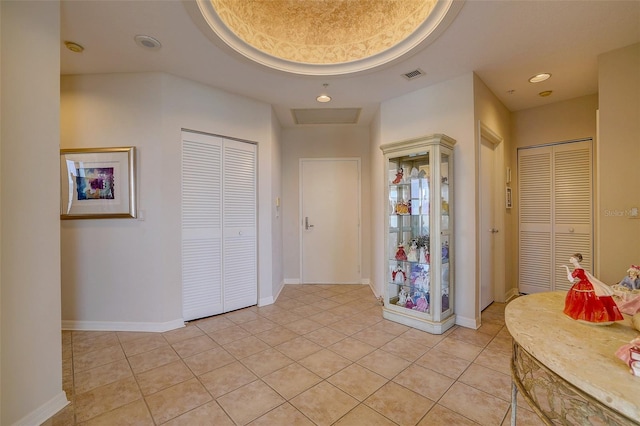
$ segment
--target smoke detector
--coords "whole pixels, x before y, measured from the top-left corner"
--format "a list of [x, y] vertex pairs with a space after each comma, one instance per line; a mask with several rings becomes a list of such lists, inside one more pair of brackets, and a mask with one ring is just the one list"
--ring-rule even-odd
[[133, 38], [137, 44], [142, 47], [149, 50], [159, 50], [161, 47], [161, 43], [156, 39], [150, 36], [144, 35], [137, 35]]

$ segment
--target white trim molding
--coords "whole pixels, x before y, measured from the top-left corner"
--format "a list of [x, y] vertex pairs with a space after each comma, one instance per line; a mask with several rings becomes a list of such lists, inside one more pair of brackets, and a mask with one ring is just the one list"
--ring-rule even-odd
[[178, 319], [171, 321], [162, 323], [138, 322], [122, 322], [100, 321], [84, 321], [62, 320], [62, 330], [85, 331], [123, 331], [146, 332], [164, 332], [184, 327], [185, 324], [183, 319]]
[[275, 298], [272, 296], [271, 296], [264, 298], [260, 298], [258, 301], [258, 307], [261, 307], [273, 304], [275, 302]]
[[67, 400], [66, 392], [62, 391], [53, 398], [16, 422], [11, 426], [27, 426], [40, 425], [46, 422], [50, 418], [64, 408], [71, 402]]
[[458, 314], [456, 314], [456, 319], [455, 324], [460, 326], [477, 330], [480, 326], [482, 322], [478, 319], [469, 318], [463, 317]]

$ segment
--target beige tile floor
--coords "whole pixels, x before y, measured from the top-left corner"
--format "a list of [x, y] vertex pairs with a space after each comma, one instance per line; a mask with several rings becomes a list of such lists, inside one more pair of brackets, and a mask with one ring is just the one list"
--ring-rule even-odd
[[[380, 305], [367, 285], [286, 285], [274, 305], [249, 308], [192, 322], [183, 328], [163, 333], [107, 332], [63, 332], [63, 386], [71, 403], [44, 425], [267, 425], [422, 425], [508, 425], [510, 420], [510, 382], [509, 369], [511, 339], [504, 325], [504, 304], [494, 303], [482, 313], [482, 325], [478, 331], [456, 326], [443, 335], [433, 335], [383, 319]], [[542, 425], [524, 402], [519, 402], [518, 425]]]

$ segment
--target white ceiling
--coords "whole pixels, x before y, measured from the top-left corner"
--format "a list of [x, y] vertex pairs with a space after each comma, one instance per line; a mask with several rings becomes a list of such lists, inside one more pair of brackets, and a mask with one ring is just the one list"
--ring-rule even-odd
[[[448, 29], [424, 49], [403, 60], [379, 69], [353, 75], [320, 77], [288, 74], [256, 64], [213, 41], [213, 37], [202, 30], [198, 19], [193, 18], [194, 2], [190, 0], [84, 1], [61, 1], [61, 41], [70, 40], [85, 46], [85, 52], [75, 54], [62, 47], [61, 74], [163, 71], [272, 104], [283, 126], [295, 126], [290, 109], [299, 108], [362, 108], [359, 124], [367, 125], [382, 101], [471, 72], [477, 74], [510, 111], [515, 111], [595, 93], [597, 89], [597, 58], [599, 54], [640, 42], [640, 1], [581, 0], [565, 1], [502, 1], [468, 0]], [[132, 38], [139, 34], [152, 36], [162, 42], [162, 48], [156, 51], [146, 50], [138, 46]], [[314, 98], [323, 91], [323, 83], [329, 83], [327, 90], [334, 100], [329, 104], [318, 104]], [[540, 72], [553, 73], [552, 78], [536, 85], [526, 82], [529, 77]], [[402, 75], [418, 67], [427, 74], [408, 82]], [[543, 98], [536, 95], [542, 90], [553, 90], [553, 95]]]

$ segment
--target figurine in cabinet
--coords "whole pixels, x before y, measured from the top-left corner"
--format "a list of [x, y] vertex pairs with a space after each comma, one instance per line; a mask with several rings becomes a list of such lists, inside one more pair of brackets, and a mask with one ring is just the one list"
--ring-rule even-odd
[[395, 259], [399, 261], [407, 261], [407, 257], [406, 253], [402, 244], [399, 244], [395, 255]]
[[422, 270], [416, 280], [416, 287], [417, 287], [422, 290], [427, 291], [428, 291], [429, 287], [429, 274], [424, 270]]
[[448, 262], [449, 256], [449, 246], [448, 242], [445, 242], [442, 247], [442, 261], [444, 262]]
[[402, 182], [403, 178], [403, 169], [401, 168], [399, 168], [396, 174], [396, 176], [394, 180], [391, 182], [394, 184], [398, 184]]
[[418, 254], [417, 243], [414, 241], [412, 241], [409, 248], [409, 252], [407, 255], [407, 260], [410, 262], [418, 262]]
[[428, 303], [424, 294], [425, 293], [422, 293], [416, 302], [414, 309], [421, 312], [426, 312], [428, 309]]
[[428, 249], [425, 247], [420, 247], [419, 252], [418, 262], [420, 263], [427, 264], [429, 263], [429, 256]]
[[406, 215], [411, 213], [410, 210], [410, 203], [406, 201], [401, 201], [397, 203], [396, 202], [395, 209], [396, 214], [401, 215]]
[[406, 274], [399, 264], [392, 272], [392, 279], [394, 283], [399, 284], [403, 284], [406, 280]]
[[399, 296], [398, 300], [397, 305], [405, 307], [408, 297], [406, 290], [403, 288], [402, 288], [399, 293], [398, 298]]
[[407, 297], [406, 300], [404, 307], [408, 309], [412, 309], [414, 306], [414, 305], [413, 301], [411, 297]]
[[429, 281], [428, 266], [421, 264], [417, 264], [412, 266], [410, 281], [411, 285], [420, 291], [429, 291]]

